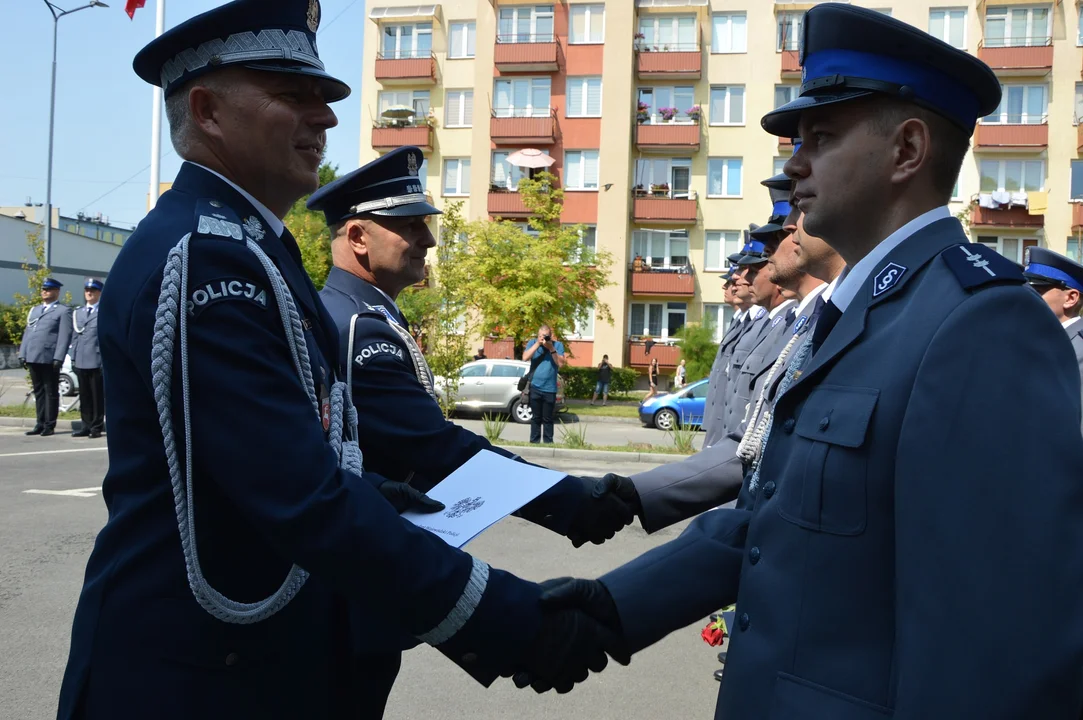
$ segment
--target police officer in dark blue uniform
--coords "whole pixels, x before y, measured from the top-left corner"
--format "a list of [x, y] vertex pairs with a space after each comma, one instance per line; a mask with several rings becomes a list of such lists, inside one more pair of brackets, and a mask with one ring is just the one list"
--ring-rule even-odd
[[715, 718], [945, 719], [950, 718], [1077, 720], [1083, 703], [1083, 446], [1079, 371], [1067, 335], [1012, 262], [968, 238], [947, 206], [977, 120], [995, 110], [1001, 99], [1000, 79], [980, 60], [874, 10], [825, 2], [803, 15], [801, 96], [763, 117], [762, 124], [772, 135], [803, 138], [802, 146], [786, 165], [805, 227], [840, 253], [848, 266], [782, 379], [761, 460], [741, 493], [749, 502], [703, 514], [679, 538], [594, 581], [568, 581], [551, 595], [565, 604], [573, 600], [621, 631], [632, 650], [639, 650], [718, 608], [736, 602], [727, 666], [720, 688]]
[[41, 291], [42, 303], [31, 308], [18, 353], [18, 357], [30, 374], [36, 409], [36, 425], [26, 435], [50, 436], [54, 434], [59, 410], [59, 372], [67, 353], [72, 331], [71, 322], [71, 308], [58, 301], [60, 288], [64, 285], [50, 276], [43, 281]]
[[[326, 130], [338, 122], [327, 104], [346, 97], [349, 87], [325, 72], [314, 45], [321, 12], [317, 0], [237, 0], [180, 24], [144, 47], [133, 63], [139, 77], [163, 87], [173, 144], [185, 160], [173, 185], [122, 248], [101, 299], [99, 331], [110, 417], [110, 466], [102, 488], [109, 515], [91, 553], [73, 624], [70, 653], [60, 695], [58, 718], [102, 719], [267, 717], [380, 718], [387, 695], [387, 675], [363, 664], [358, 641], [390, 642], [404, 635], [434, 646], [484, 684], [528, 668], [562, 691], [606, 664], [602, 627], [578, 610], [543, 611], [539, 603], [543, 588], [485, 564], [398, 517], [412, 493], [382, 493], [391, 481], [363, 468], [338, 366], [337, 332], [304, 270], [297, 244], [281, 220], [296, 199], [316, 189]], [[572, 625], [596, 630], [586, 642]]]
[[73, 368], [79, 380], [80, 408], [82, 427], [71, 434], [76, 437], [101, 438], [105, 415], [103, 379], [98, 334], [98, 305], [103, 287], [102, 280], [88, 277], [84, 285], [85, 305], [74, 310], [72, 320], [72, 334], [69, 352]]

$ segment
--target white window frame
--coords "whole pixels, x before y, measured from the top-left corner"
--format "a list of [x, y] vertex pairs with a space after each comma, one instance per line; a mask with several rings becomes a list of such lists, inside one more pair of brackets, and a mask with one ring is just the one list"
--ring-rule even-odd
[[[1001, 85], [1002, 93], [1001, 103], [997, 112], [981, 119], [982, 124], [999, 125], [1009, 124], [1016, 125], [1034, 125], [1046, 124], [1048, 120], [1049, 86], [1044, 83], [1013, 83]], [[1008, 106], [1009, 88], [1023, 88], [1022, 112], [1018, 122], [1009, 122]], [[1043, 110], [1039, 118], [1034, 119], [1026, 112], [1031, 94], [1036, 91], [1041, 91]]]
[[589, 232], [591, 240], [589, 247], [592, 255], [597, 254], [597, 226], [593, 224], [583, 224], [580, 230], [577, 231], [579, 238], [580, 247], [576, 254], [577, 263], [582, 257], [582, 250], [588, 247], [586, 240], [586, 232]]
[[[955, 22], [961, 22], [962, 26], [962, 43], [955, 48], [966, 50], [968, 41], [968, 8], [964, 7], [931, 7], [929, 13], [929, 33], [932, 34], [932, 27], [933, 15], [937, 13], [944, 13], [944, 37], [937, 38], [951, 45], [949, 38]], [[953, 19], [952, 14], [962, 12], [962, 18], [958, 20]]]
[[[661, 51], [686, 52], [699, 51], [699, 24], [697, 15], [681, 14], [673, 15], [641, 15], [636, 26], [636, 33], [643, 34], [643, 27], [645, 23], [653, 25], [652, 31], [657, 42], [647, 43], [646, 39], [641, 41], [643, 47], [647, 47], [654, 51]], [[693, 22], [693, 30], [694, 38], [692, 43], [680, 43], [680, 20], [690, 18]], [[676, 40], [672, 43], [663, 43], [658, 41], [662, 25], [666, 22], [671, 23], [672, 35]]]
[[[696, 104], [694, 96], [694, 87], [690, 85], [682, 85], [678, 86], [644, 86], [637, 88], [637, 102], [645, 102], [643, 97], [650, 96], [651, 100], [647, 103], [648, 107], [649, 118], [646, 124], [656, 125], [665, 123], [659, 110], [663, 107], [661, 101], [655, 102], [656, 96], [668, 92], [672, 100], [673, 106], [679, 111], [668, 124], [696, 124], [693, 120], [689, 118], [686, 111]], [[677, 94], [684, 96], [691, 100], [691, 105], [685, 108], [677, 108]]]
[[1076, 46], [1083, 46], [1083, 6], [1080, 6], [1078, 10], [1077, 29], [1077, 37]]
[[1075, 85], [1073, 124], [1078, 125], [1083, 117], [1083, 82], [1077, 82]]
[[[445, 158], [443, 170], [441, 174], [441, 183], [442, 195], [446, 197], [469, 197], [470, 191], [469, 182], [465, 183], [465, 189], [463, 180], [464, 172], [464, 164], [467, 169], [466, 174], [469, 175], [471, 159], [468, 157], [461, 157], [457, 158]], [[446, 185], [446, 181], [448, 172], [448, 163], [457, 163], [456, 174], [456, 191], [449, 192]]]
[[[496, 117], [547, 117], [551, 114], [552, 100], [552, 82], [550, 77], [536, 76], [538, 77], [503, 77], [494, 79], [493, 92], [494, 99], [499, 97], [499, 87], [503, 84], [508, 84], [509, 88], [508, 96], [512, 104], [507, 107], [498, 107], [494, 105], [493, 112]], [[527, 105], [521, 108], [515, 105], [515, 83], [529, 83], [527, 95]], [[533, 106], [534, 91], [544, 86], [548, 91], [548, 100], [545, 108]]]
[[[428, 56], [418, 54], [418, 37], [425, 34], [429, 35], [429, 55], [432, 53], [433, 22], [425, 23], [392, 23], [382, 24], [380, 28], [380, 52], [384, 58], [395, 59], [413, 59]], [[396, 48], [393, 55], [388, 55], [384, 43], [386, 37], [387, 29], [395, 28]], [[403, 27], [411, 27], [410, 39], [413, 47], [405, 51], [401, 49], [403, 37], [402, 31]]]
[[[708, 106], [710, 126], [745, 126], [747, 118], [747, 96], [746, 85], [718, 85], [710, 87]], [[716, 91], [724, 92], [725, 97], [723, 115], [725, 119], [721, 121], [716, 120], [713, 110], [715, 106], [714, 99]], [[731, 120], [733, 112], [733, 99], [736, 89], [740, 89], [740, 103], [741, 119], [738, 123]]]
[[[1013, 262], [1022, 263], [1028, 247], [1036, 246], [1039, 244], [1033, 236], [1027, 237], [1012, 234], [1006, 235], [995, 235], [975, 234], [975, 238], [972, 242], [976, 244], [983, 244], [991, 248]], [[1015, 243], [1015, 252], [1010, 255], [1005, 253], [1005, 243]], [[1024, 244], [1027, 240], [1034, 241], [1031, 246], [1027, 246]], [[995, 243], [989, 242], [985, 240], [995, 240]]]
[[596, 320], [594, 303], [589, 303], [579, 315], [575, 318], [575, 322], [571, 333], [569, 339], [573, 340], [588, 341], [594, 341], [595, 321]]
[[951, 197], [951, 201], [954, 202], [962, 201], [963, 196], [961, 190], [961, 178], [957, 178], [954, 185], [953, 192]]
[[[707, 230], [704, 237], [704, 257], [703, 264], [704, 272], [723, 272], [729, 267], [728, 256], [742, 247], [743, 235], [740, 230]], [[718, 265], [712, 266], [709, 261], [708, 247], [712, 241], [718, 242]], [[733, 252], [727, 252], [727, 245], [733, 241]]]
[[[604, 4], [575, 4], [570, 6], [569, 15], [569, 28], [568, 32], [569, 44], [600, 44], [604, 43], [605, 31], [605, 8]], [[583, 21], [586, 32], [587, 38], [578, 40], [573, 37], [573, 18], [577, 11], [581, 11], [584, 15]], [[590, 30], [594, 15], [600, 13], [601, 17], [601, 38], [594, 40], [590, 38]]]
[[[390, 90], [381, 90], [378, 94], [377, 110], [379, 119], [383, 122], [402, 125], [418, 125], [423, 123], [431, 107], [431, 92], [427, 90]], [[404, 119], [398, 122], [384, 120], [382, 114], [385, 108], [401, 104], [415, 109], [415, 114], [411, 123]], [[389, 97], [395, 98], [395, 96], [409, 94], [409, 101], [405, 103], [390, 102], [385, 105], [384, 100]], [[424, 100], [423, 110], [418, 107], [419, 100]]]
[[[566, 84], [565, 97], [566, 101], [565, 116], [569, 118], [601, 118], [603, 84], [601, 76], [570, 76], [566, 78]], [[589, 106], [589, 91], [591, 84], [595, 81], [597, 82], [598, 100], [598, 111], [595, 115], [586, 112]], [[574, 110], [578, 111], [573, 113], [572, 99], [572, 84], [582, 84], [582, 107]]]
[[[692, 265], [690, 234], [686, 229], [663, 230], [649, 229], [635, 229], [632, 234], [632, 254], [633, 258], [637, 255], [643, 258], [644, 264], [652, 269], [679, 269]], [[658, 265], [651, 264], [653, 255], [649, 252], [657, 239], [656, 235], [664, 235], [664, 254], [662, 264]], [[685, 243], [685, 255], [676, 257], [685, 257], [685, 262], [675, 264], [672, 245], [674, 240]], [[637, 242], [646, 242], [648, 253], [636, 253]]]
[[[743, 181], [744, 177], [743, 158], [737, 157], [708, 157], [707, 185], [707, 198], [741, 198], [743, 195]], [[740, 163], [740, 191], [737, 195], [721, 194], [711, 194], [710, 190], [711, 186], [711, 168], [714, 163], [721, 163], [722, 168], [721, 185], [724, 192], [728, 185], [730, 166], [729, 161], [735, 160]]]
[[799, 49], [803, 23], [803, 12], [796, 12], [789, 11], [778, 13], [776, 23], [776, 53], [784, 50], [795, 51]]
[[[715, 12], [711, 18], [711, 54], [746, 54], [748, 45], [748, 32], [747, 13], [743, 11]], [[728, 36], [730, 50], [720, 49], [719, 20], [725, 18], [725, 30]], [[735, 28], [734, 21], [739, 18], [741, 22], [739, 26], [742, 36], [739, 42], [734, 43], [734, 34]]]
[[[537, 42], [546, 43], [556, 41], [556, 32], [554, 8], [554, 4], [544, 5], [515, 5], [499, 7], [496, 14], [497, 41], [502, 44], [533, 43]], [[520, 14], [525, 11], [530, 12], [530, 31], [528, 39], [523, 39], [517, 32], [513, 33], [511, 40], [505, 39], [501, 41], [500, 37], [509, 37], [500, 33], [501, 15], [506, 11], [512, 11], [512, 26], [518, 28]], [[538, 35], [537, 24], [539, 18], [549, 18], [553, 23], [553, 33]]]
[[[468, 128], [472, 127], [473, 114], [473, 90], [457, 89], [447, 89], [445, 97], [445, 118], [444, 127], [449, 129], [456, 128]], [[459, 116], [452, 119], [450, 111], [451, 104], [450, 100], [452, 95], [457, 95], [459, 99]], [[466, 113], [467, 102], [469, 102], [470, 111], [469, 116], [470, 122], [466, 122], [467, 118], [467, 111]]]
[[1069, 200], [1072, 202], [1078, 202], [1083, 201], [1083, 191], [1082, 189], [1078, 196], [1072, 194], [1072, 189], [1075, 172], [1075, 168], [1079, 166], [1079, 170], [1081, 177], [1081, 184], [1083, 184], [1083, 159], [1070, 159], [1069, 168], [1069, 177], [1068, 181], [1069, 195]]
[[[978, 167], [979, 173], [979, 190], [981, 186], [981, 180], [984, 176], [982, 166], [988, 163], [994, 163], [998, 166], [997, 189], [992, 191], [980, 190], [980, 192], [1036, 192], [1045, 190], [1046, 166], [1044, 160], [1003, 159], [994, 159], [984, 158], [979, 161]], [[1022, 163], [1020, 177], [1021, 183], [1025, 183], [1027, 165], [1039, 164], [1040, 168], [1041, 188], [1027, 190], [1024, 186], [1015, 191], [1004, 190], [1007, 165], [1010, 161]]]
[[[600, 184], [600, 152], [596, 149], [565, 150], [564, 169], [564, 191], [582, 191], [597, 192]], [[596, 182], [593, 187], [586, 185], [586, 163], [592, 156], [596, 165]], [[578, 185], [572, 184], [571, 171], [573, 155], [579, 155], [581, 177]]]
[[1066, 243], [1066, 247], [1065, 256], [1074, 261], [1075, 262], [1079, 262], [1082, 254], [1080, 248], [1081, 244], [1079, 239], [1074, 237], [1068, 237]]
[[732, 305], [725, 303], [709, 303], [705, 302], [703, 305], [701, 322], [705, 325], [708, 323], [711, 308], [715, 310], [715, 324], [713, 341], [717, 343], [721, 342], [732, 318], [734, 313]]
[[[1052, 40], [1054, 12], [1051, 5], [1022, 5], [1018, 6], [987, 6], [985, 20], [986, 35], [985, 47], [1038, 47], [1050, 45]], [[988, 39], [988, 27], [990, 20], [990, 16], [1004, 17], [1004, 33], [1003, 44], [989, 44]], [[1025, 38], [1016, 38], [1009, 35], [1011, 28], [1011, 17], [1014, 11], [1024, 11], [1027, 16]], [[1034, 16], [1035, 10], [1046, 9], [1046, 19], [1047, 35], [1034, 36]], [[1023, 44], [1017, 44], [1021, 39]]]
[[[672, 301], [670, 302], [630, 302], [629, 307], [629, 335], [634, 336], [658, 338], [669, 340], [668, 327], [669, 313], [684, 312], [684, 321], [683, 326], [688, 324], [688, 303], [683, 301]], [[657, 335], [650, 332], [650, 307], [657, 307], [661, 308], [660, 331]], [[632, 326], [632, 309], [636, 306], [643, 306], [643, 317], [644, 327], [637, 329]]]
[[[456, 21], [449, 24], [448, 41], [448, 51], [447, 55], [448, 59], [473, 59], [476, 55], [476, 21]], [[456, 30], [461, 28], [462, 36], [461, 42], [464, 47], [460, 48], [462, 50], [462, 54], [455, 53], [456, 39]], [[475, 40], [471, 49], [471, 37]]]
[[[800, 85], [796, 84], [790, 84], [780, 83], [775, 85], [774, 99], [773, 100], [775, 110], [782, 105], [792, 101], [799, 96], [800, 89]], [[779, 90], [784, 90], [788, 97], [789, 98], [782, 103], [778, 102]]]
[[785, 164], [790, 158], [788, 157], [775, 157], [773, 160], [773, 175], [777, 175], [783, 173]]
[[[644, 192], [651, 192], [652, 186], [664, 184], [670, 187], [667, 196], [671, 198], [686, 199], [692, 197], [694, 192], [691, 188], [692, 174], [691, 167], [692, 161], [691, 157], [679, 158], [657, 157], [641, 157], [636, 159], [634, 167], [634, 178], [637, 186], [643, 186]], [[679, 168], [688, 169], [689, 187], [687, 192], [677, 193], [675, 185], [674, 170]], [[665, 163], [664, 183], [657, 183], [653, 173], [657, 163]], [[647, 168], [647, 172], [643, 173], [643, 168]]]
[[[505, 171], [507, 174], [503, 187], [509, 191], [513, 192], [517, 192], [519, 183], [522, 179], [531, 177], [529, 169], [517, 167], [518, 166], [507, 165]], [[490, 185], [497, 185], [496, 180], [497, 155], [502, 155], [506, 157], [501, 161], [506, 163], [506, 158], [514, 152], [514, 150], [499, 149], [495, 149], [491, 152], [490, 171]], [[541, 150], [545, 155], [549, 155], [548, 149]]]

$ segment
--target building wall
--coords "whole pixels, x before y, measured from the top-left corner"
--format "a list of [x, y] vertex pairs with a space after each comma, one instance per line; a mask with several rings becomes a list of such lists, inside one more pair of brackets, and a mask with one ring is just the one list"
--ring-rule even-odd
[[[54, 229], [52, 236], [52, 263], [53, 275], [64, 284], [61, 292], [70, 291], [76, 304], [82, 304], [82, 288], [86, 277], [106, 278], [120, 249], [119, 245]], [[31, 254], [27, 242], [27, 234], [41, 230], [40, 225], [0, 215], [0, 302], [12, 302], [14, 293], [28, 294], [27, 277], [21, 265], [30, 259]]]
[[[604, 44], [569, 45], [569, 14], [579, 1], [553, 2], [555, 30], [563, 59], [558, 70], [549, 73], [559, 128], [557, 142], [547, 146], [557, 162], [552, 169], [563, 179], [565, 149], [599, 149], [599, 190], [590, 192], [566, 192], [565, 221], [597, 224], [597, 247], [613, 253], [612, 285], [599, 293], [599, 303], [609, 306], [612, 324], [596, 316], [592, 341], [577, 341], [577, 364], [596, 364], [604, 352], [619, 364], [629, 364], [629, 316], [631, 302], [687, 302], [687, 320], [700, 321], [705, 303], [722, 302], [721, 272], [705, 270], [705, 241], [707, 231], [739, 232], [751, 223], [763, 224], [770, 212], [769, 196], [759, 181], [774, 174], [775, 162], [788, 156], [792, 149], [761, 130], [758, 119], [774, 107], [775, 86], [800, 84], [799, 76], [784, 77], [783, 57], [776, 47], [779, 12], [804, 11], [816, 3], [783, 3], [764, 0], [690, 0], [685, 6], [645, 7], [654, 3], [629, 0], [590, 0], [584, 4], [605, 4]], [[440, 4], [434, 22], [433, 49], [437, 65], [437, 84], [431, 87], [431, 105], [438, 123], [428, 161], [428, 189], [438, 207], [463, 199], [467, 219], [486, 218], [492, 144], [490, 126], [494, 79], [503, 75], [494, 63], [499, 8], [530, 3], [493, 0], [450, 0]], [[1037, 228], [970, 227], [971, 236], [1007, 237], [1072, 253], [1081, 230], [1072, 217], [1080, 215], [1070, 196], [1072, 161], [1077, 158], [1076, 96], [1083, 56], [1077, 42], [1079, 9], [1077, 3], [1046, 3], [1052, 13], [1052, 69], [1001, 72], [1005, 82], [1048, 85], [1048, 145], [1034, 148], [971, 148], [960, 173], [958, 197], [950, 204], [953, 213], [965, 213], [980, 189], [979, 165], [983, 159], [1044, 160], [1048, 207]], [[688, 224], [691, 263], [695, 271], [695, 295], [690, 297], [633, 297], [628, 279], [634, 230], [679, 228], [632, 221], [635, 162], [639, 157], [691, 157], [691, 189], [698, 197], [696, 222]], [[693, 85], [694, 101], [704, 109], [698, 151], [646, 152], [637, 147], [635, 111], [639, 86]], [[702, 73], [697, 81], [639, 78], [634, 40], [640, 18], [654, 15], [693, 15], [697, 21]], [[931, 8], [966, 8], [965, 48], [975, 56], [984, 51], [985, 16], [989, 8], [1010, 4], [1005, 0], [857, 0], [853, 3], [881, 10], [928, 32]], [[567, 77], [588, 74], [602, 75], [602, 119], [565, 118]], [[744, 123], [736, 126], [712, 126], [709, 108], [712, 85], [741, 85], [745, 90]], [[717, 157], [742, 158], [742, 184], [739, 198], [708, 198], [708, 160]], [[746, 53], [712, 53], [712, 14], [746, 13]], [[445, 89], [474, 88], [474, 119], [472, 129], [448, 129], [444, 122]], [[469, 198], [442, 197], [441, 188], [444, 158], [471, 157], [472, 175]], [[449, 23], [468, 19], [476, 21], [476, 50], [474, 59], [447, 59]], [[381, 82], [363, 83], [361, 163], [377, 157], [369, 142]], [[365, 20], [364, 76], [371, 79], [380, 41], [380, 23]], [[411, 0], [370, 0], [369, 8], [415, 6]], [[1016, 3], [1032, 8], [1042, 4]]]

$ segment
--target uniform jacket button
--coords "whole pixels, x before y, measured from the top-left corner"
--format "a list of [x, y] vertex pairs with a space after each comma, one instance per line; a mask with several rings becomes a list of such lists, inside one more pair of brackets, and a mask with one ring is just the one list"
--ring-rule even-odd
[[738, 620], [739, 626], [742, 631], [747, 630], [750, 624], [750, 619], [748, 613], [741, 613]]
[[477, 654], [472, 652], [468, 652], [461, 657], [461, 662], [465, 664], [472, 664], [476, 662], [478, 658]]
[[231, 667], [236, 666], [239, 662], [240, 658], [237, 652], [231, 652], [226, 656], [225, 661], [226, 666]]
[[761, 554], [761, 550], [757, 547], [752, 547], [749, 552], [749, 556], [751, 564], [755, 565], [759, 561]]
[[793, 432], [795, 427], [796, 422], [793, 418], [789, 418], [784, 422], [782, 427], [785, 433], [789, 434]]
[[763, 485], [763, 494], [766, 499], [770, 499], [776, 491], [776, 485], [773, 481], [769, 481]]
[[821, 431], [826, 430], [829, 426], [830, 422], [829, 417], [823, 417], [819, 423], [819, 428]]

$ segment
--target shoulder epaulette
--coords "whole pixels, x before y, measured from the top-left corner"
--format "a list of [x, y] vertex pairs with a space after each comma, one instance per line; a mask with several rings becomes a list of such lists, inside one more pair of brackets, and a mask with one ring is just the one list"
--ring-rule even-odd
[[195, 208], [195, 227], [193, 231], [193, 235], [228, 238], [243, 243], [245, 242], [241, 223], [238, 215], [220, 201], [209, 198], [202, 198], [197, 201]]
[[1026, 282], [1021, 269], [1017, 265], [986, 245], [978, 243], [967, 243], [949, 247], [940, 254], [965, 290], [970, 290], [987, 284], [1000, 283], [1022, 284]]

